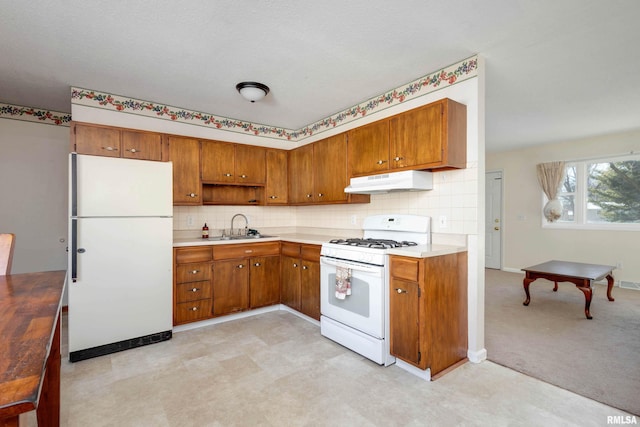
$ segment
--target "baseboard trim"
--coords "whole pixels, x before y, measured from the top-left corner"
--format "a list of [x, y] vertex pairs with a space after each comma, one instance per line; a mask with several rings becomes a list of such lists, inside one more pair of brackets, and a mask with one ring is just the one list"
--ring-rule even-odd
[[500, 270], [503, 271], [513, 273], [518, 273], [523, 274], [522, 269], [512, 268], [505, 267]]
[[468, 358], [471, 363], [480, 363], [485, 360], [487, 359], [487, 352], [485, 348], [482, 349], [477, 351], [474, 351], [468, 350], [467, 354]]

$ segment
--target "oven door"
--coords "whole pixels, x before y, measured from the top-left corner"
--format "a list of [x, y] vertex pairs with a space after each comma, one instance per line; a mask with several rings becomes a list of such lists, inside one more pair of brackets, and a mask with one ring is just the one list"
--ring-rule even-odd
[[[321, 311], [322, 315], [374, 337], [380, 339], [384, 338], [384, 323], [385, 297], [384, 293], [385, 273], [385, 267], [366, 264], [350, 261], [321, 256], [320, 261], [321, 285]], [[336, 267], [343, 267], [351, 269], [351, 294], [342, 299], [336, 298]]]

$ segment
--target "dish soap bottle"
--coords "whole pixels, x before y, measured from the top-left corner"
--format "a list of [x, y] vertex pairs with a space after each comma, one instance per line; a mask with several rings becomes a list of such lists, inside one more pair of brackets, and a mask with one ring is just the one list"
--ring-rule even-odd
[[204, 239], [208, 239], [209, 235], [209, 229], [206, 222], [202, 228], [202, 238]]

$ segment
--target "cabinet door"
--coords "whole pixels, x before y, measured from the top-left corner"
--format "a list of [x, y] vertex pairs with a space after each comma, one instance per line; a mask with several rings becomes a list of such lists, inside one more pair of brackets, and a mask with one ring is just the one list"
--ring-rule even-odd
[[173, 200], [175, 205], [200, 205], [202, 201], [200, 177], [200, 148], [199, 141], [195, 139], [169, 136], [170, 159], [173, 163]]
[[313, 166], [314, 164], [314, 186], [315, 192], [314, 196], [316, 202], [334, 202], [347, 200], [347, 195], [343, 189], [348, 185], [347, 170], [347, 147], [346, 134], [340, 134], [314, 143]]
[[300, 310], [300, 289], [301, 271], [299, 258], [295, 258], [287, 256], [281, 256], [281, 303], [286, 305], [296, 310]]
[[157, 133], [145, 132], [139, 132], [124, 130], [122, 132], [122, 157], [125, 158], [160, 161], [162, 160], [162, 135]]
[[286, 205], [288, 202], [288, 186], [287, 182], [288, 174], [288, 166], [287, 151], [283, 150], [268, 150], [266, 154], [266, 183], [265, 192], [267, 205]]
[[390, 120], [390, 169], [442, 162], [443, 153], [443, 128], [442, 121], [443, 107], [442, 103], [435, 103], [397, 115]]
[[314, 194], [313, 171], [313, 144], [309, 144], [302, 147], [289, 151], [289, 201], [294, 204], [309, 203], [314, 201], [313, 194]]
[[391, 354], [409, 363], [420, 366], [421, 358], [419, 350], [419, 339], [420, 335], [419, 320], [419, 287], [417, 282], [412, 282], [392, 277], [390, 291], [390, 338]]
[[264, 185], [266, 181], [266, 148], [240, 144], [235, 144], [235, 182], [239, 184], [251, 184]]
[[75, 124], [74, 131], [74, 145], [73, 150], [79, 154], [96, 155], [110, 157], [120, 157], [121, 153], [120, 130], [116, 128], [94, 126], [79, 124]]
[[214, 183], [235, 183], [235, 172], [234, 168], [235, 158], [235, 144], [231, 143], [215, 141], [201, 141], [202, 147], [202, 181]]
[[301, 312], [306, 315], [317, 320], [320, 320], [320, 266], [319, 262], [315, 262], [303, 260], [301, 270], [301, 286], [300, 309]]
[[248, 308], [249, 298], [249, 290], [248, 286], [249, 272], [248, 259], [235, 259], [237, 260], [219, 261], [213, 262], [213, 315], [216, 316], [244, 310]]
[[389, 169], [389, 120], [386, 119], [363, 126], [352, 130], [348, 132], [348, 152], [349, 176], [359, 176], [374, 173], [382, 173]]
[[256, 257], [250, 259], [250, 308], [254, 308], [276, 304], [280, 301], [280, 256], [272, 256], [270, 257]]

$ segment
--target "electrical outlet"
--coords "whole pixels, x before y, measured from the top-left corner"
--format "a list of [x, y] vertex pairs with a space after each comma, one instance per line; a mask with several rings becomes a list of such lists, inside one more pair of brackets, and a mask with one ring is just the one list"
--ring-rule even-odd
[[186, 219], [187, 225], [188, 227], [192, 227], [194, 224], [194, 219], [192, 215], [187, 215]]
[[442, 228], [447, 228], [447, 216], [443, 215], [442, 214], [439, 218], [439, 227]]
[[351, 224], [353, 225], [357, 225], [357, 219], [358, 221], [357, 215], [351, 215]]

